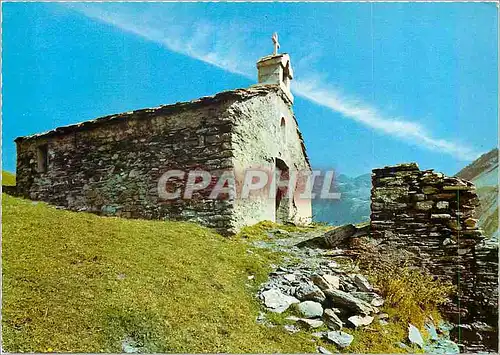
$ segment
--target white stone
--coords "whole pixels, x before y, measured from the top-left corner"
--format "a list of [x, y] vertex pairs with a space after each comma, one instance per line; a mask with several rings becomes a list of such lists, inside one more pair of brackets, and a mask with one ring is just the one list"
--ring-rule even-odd
[[321, 317], [323, 313], [323, 309], [321, 304], [317, 302], [311, 301], [305, 301], [300, 303], [299, 302], [298, 309], [302, 315], [308, 318]]
[[264, 304], [273, 312], [277, 313], [281, 313], [285, 311], [292, 304], [301, 302], [294, 297], [283, 294], [280, 290], [274, 288], [263, 292], [262, 295], [264, 299]]
[[334, 354], [325, 348], [321, 346], [318, 346], [317, 349], [318, 352], [322, 354]]
[[361, 316], [355, 315], [357, 316], [352, 316], [348, 318], [348, 320], [354, 327], [365, 326], [371, 324], [373, 321], [374, 317], [370, 316]]
[[417, 344], [420, 348], [423, 348], [424, 344], [424, 341], [419, 330], [414, 326], [411, 324], [409, 324], [408, 331], [408, 339], [409, 339], [411, 343]]
[[340, 331], [332, 331], [327, 333], [327, 339], [342, 348], [348, 347], [352, 342], [354, 338], [353, 336], [347, 333]]
[[317, 328], [323, 326], [324, 322], [318, 319], [306, 319], [302, 318], [297, 321], [301, 324], [303, 324], [308, 328], [312, 328], [310, 329]]
[[340, 278], [337, 276], [329, 274], [324, 274], [326, 275], [323, 275], [324, 280], [331, 286], [331, 288], [339, 289], [340, 287]]
[[445, 209], [449, 207], [449, 202], [445, 201], [438, 201], [436, 205], [437, 208], [440, 209]]
[[291, 333], [293, 334], [299, 332], [300, 330], [300, 329], [293, 325], [284, 325], [285, 330], [286, 330]]

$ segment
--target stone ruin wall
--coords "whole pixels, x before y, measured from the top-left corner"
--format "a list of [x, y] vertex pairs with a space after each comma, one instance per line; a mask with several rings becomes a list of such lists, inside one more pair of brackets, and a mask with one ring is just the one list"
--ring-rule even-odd
[[479, 204], [474, 185], [467, 181], [457, 178], [445, 176], [431, 170], [420, 171], [416, 163], [412, 163], [376, 169], [372, 173], [371, 214], [371, 233], [374, 238], [380, 239], [381, 244], [394, 249], [403, 250], [410, 253], [412, 263], [425, 268], [433, 274], [458, 286], [458, 292], [451, 307], [446, 307], [445, 311], [452, 320], [466, 322], [481, 320], [496, 326], [498, 310], [497, 302], [498, 298], [498, 249], [485, 248], [481, 232], [476, 225], [477, 220], [473, 218], [474, 210]]

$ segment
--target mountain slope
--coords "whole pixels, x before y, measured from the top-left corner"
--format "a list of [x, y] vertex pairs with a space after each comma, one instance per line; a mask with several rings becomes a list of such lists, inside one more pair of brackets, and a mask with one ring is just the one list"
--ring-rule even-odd
[[313, 220], [319, 222], [325, 222], [334, 225], [340, 225], [350, 223], [358, 223], [369, 220], [370, 216], [371, 173], [369, 173], [353, 178], [343, 175], [339, 175], [335, 181], [335, 186], [334, 191], [341, 193], [340, 200], [315, 199], [312, 203], [313, 211]]
[[16, 179], [15, 175], [11, 173], [6, 171], [2, 171], [2, 185], [5, 186], [15, 186], [16, 184]]
[[478, 224], [484, 231], [487, 236], [496, 240], [499, 238], [498, 223], [498, 149], [496, 148], [491, 151], [483, 155], [456, 174], [457, 177], [463, 178], [471, 181], [476, 185], [477, 191], [481, 204], [476, 214], [478, 220]]

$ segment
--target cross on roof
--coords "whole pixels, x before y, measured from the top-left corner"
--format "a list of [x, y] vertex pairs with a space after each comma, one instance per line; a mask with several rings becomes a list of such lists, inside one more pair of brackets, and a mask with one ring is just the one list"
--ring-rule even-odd
[[278, 51], [278, 50], [280, 47], [280, 45], [278, 41], [278, 36], [277, 32], [274, 32], [272, 36], [272, 40], [274, 45], [273, 55], [277, 55]]

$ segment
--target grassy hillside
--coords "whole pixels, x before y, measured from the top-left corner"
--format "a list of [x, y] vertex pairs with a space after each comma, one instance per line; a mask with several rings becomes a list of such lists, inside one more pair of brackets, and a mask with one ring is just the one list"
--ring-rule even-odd
[[[314, 342], [306, 331], [290, 335], [282, 326], [270, 328], [255, 323], [261, 307], [254, 296], [260, 284], [267, 279], [271, 263], [278, 264], [282, 254], [252, 247], [249, 241], [267, 237], [267, 229], [276, 227], [292, 231], [300, 231], [307, 228], [280, 226], [267, 222], [244, 228], [238, 237], [231, 239], [225, 238], [206, 228], [190, 223], [135, 220], [106, 217], [60, 210], [47, 204], [18, 198], [2, 194], [3, 338], [3, 350], [11, 352], [121, 352], [124, 341], [145, 352], [205, 353], [314, 353], [319, 344], [333, 351], [336, 347], [321, 340]], [[388, 302], [381, 310], [391, 315], [392, 321], [386, 326], [375, 323], [367, 329], [345, 330], [356, 337], [348, 351], [358, 353], [406, 352], [396, 345], [405, 339], [408, 322], [421, 326], [424, 319], [431, 314], [437, 319], [435, 294], [443, 294], [441, 286], [434, 282], [420, 281], [412, 274], [410, 283], [406, 274], [392, 277], [389, 281], [377, 278], [373, 272], [373, 281], [383, 290]], [[277, 324], [284, 324], [288, 313], [279, 315], [267, 314]], [[433, 302], [426, 299], [431, 293]], [[330, 227], [314, 226], [323, 230]]]
[[[261, 250], [250, 253], [248, 243], [226, 239], [205, 228], [189, 223], [143, 221], [99, 217], [91, 214], [62, 211], [44, 204], [16, 198], [3, 194], [3, 348], [11, 352], [45, 352], [49, 351], [70, 352], [120, 352], [123, 339], [132, 339], [147, 352], [315, 352], [315, 346], [303, 332], [291, 336], [280, 327], [270, 329], [255, 323], [260, 307], [253, 297], [254, 289], [268, 274], [267, 266], [278, 258]], [[257, 275], [253, 281], [248, 280], [248, 275]]]
[[9, 186], [15, 186], [16, 184], [16, 180], [15, 175], [11, 173], [6, 171], [2, 171], [2, 185]]

